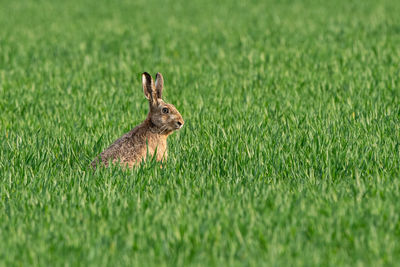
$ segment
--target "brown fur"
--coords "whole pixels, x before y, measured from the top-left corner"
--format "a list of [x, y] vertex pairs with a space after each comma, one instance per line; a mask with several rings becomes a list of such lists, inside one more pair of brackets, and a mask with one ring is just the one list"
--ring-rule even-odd
[[[165, 103], [161, 98], [163, 86], [163, 76], [159, 73], [156, 74], [157, 79], [155, 85], [149, 73], [142, 73], [142, 82], [145, 95], [149, 99], [150, 111], [145, 121], [117, 140], [97, 157], [91, 164], [94, 169], [99, 163], [107, 167], [110, 163], [119, 163], [124, 166], [131, 168], [137, 165], [142, 161], [146, 159], [147, 155], [152, 157], [157, 150], [156, 158], [158, 162], [167, 160], [167, 137], [174, 131], [179, 129], [183, 126], [184, 122], [180, 114], [173, 105]], [[168, 113], [164, 113], [164, 108], [168, 109]]]

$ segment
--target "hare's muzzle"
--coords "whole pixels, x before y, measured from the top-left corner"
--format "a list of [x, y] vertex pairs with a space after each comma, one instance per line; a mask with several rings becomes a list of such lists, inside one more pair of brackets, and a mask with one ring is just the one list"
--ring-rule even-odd
[[176, 124], [176, 128], [178, 129], [182, 128], [182, 127], [184, 123], [184, 122], [182, 119], [181, 121], [177, 121]]

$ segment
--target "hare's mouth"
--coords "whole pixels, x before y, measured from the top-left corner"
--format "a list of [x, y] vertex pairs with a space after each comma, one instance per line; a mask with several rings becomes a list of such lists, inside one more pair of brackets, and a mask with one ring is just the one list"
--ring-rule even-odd
[[180, 121], [177, 121], [174, 126], [176, 130], [177, 129], [181, 129], [182, 128], [184, 123]]

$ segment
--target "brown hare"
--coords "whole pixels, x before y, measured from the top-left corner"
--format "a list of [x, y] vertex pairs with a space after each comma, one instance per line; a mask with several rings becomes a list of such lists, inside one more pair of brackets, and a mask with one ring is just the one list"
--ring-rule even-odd
[[166, 160], [167, 156], [167, 137], [174, 131], [179, 129], [183, 126], [184, 122], [181, 115], [173, 105], [165, 103], [162, 99], [163, 83], [163, 76], [157, 72], [155, 84], [151, 76], [146, 71], [142, 75], [142, 82], [144, 93], [149, 102], [149, 112], [147, 117], [141, 124], [137, 126], [117, 140], [92, 161], [91, 166], [95, 168], [100, 165], [108, 167], [109, 164], [118, 163], [122, 165], [131, 168], [137, 165], [142, 161], [145, 160], [147, 155], [153, 157], [154, 153], [157, 160], [162, 162]]

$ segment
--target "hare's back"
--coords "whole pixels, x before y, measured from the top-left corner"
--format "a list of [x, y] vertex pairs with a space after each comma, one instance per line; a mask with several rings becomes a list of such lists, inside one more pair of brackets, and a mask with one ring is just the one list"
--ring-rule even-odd
[[131, 166], [136, 164], [136, 162], [140, 161], [146, 151], [146, 145], [145, 141], [143, 141], [136, 135], [131, 131], [118, 139], [105, 150], [100, 154], [101, 162], [107, 166], [110, 161], [114, 163], [118, 161], [122, 163], [127, 164]]

